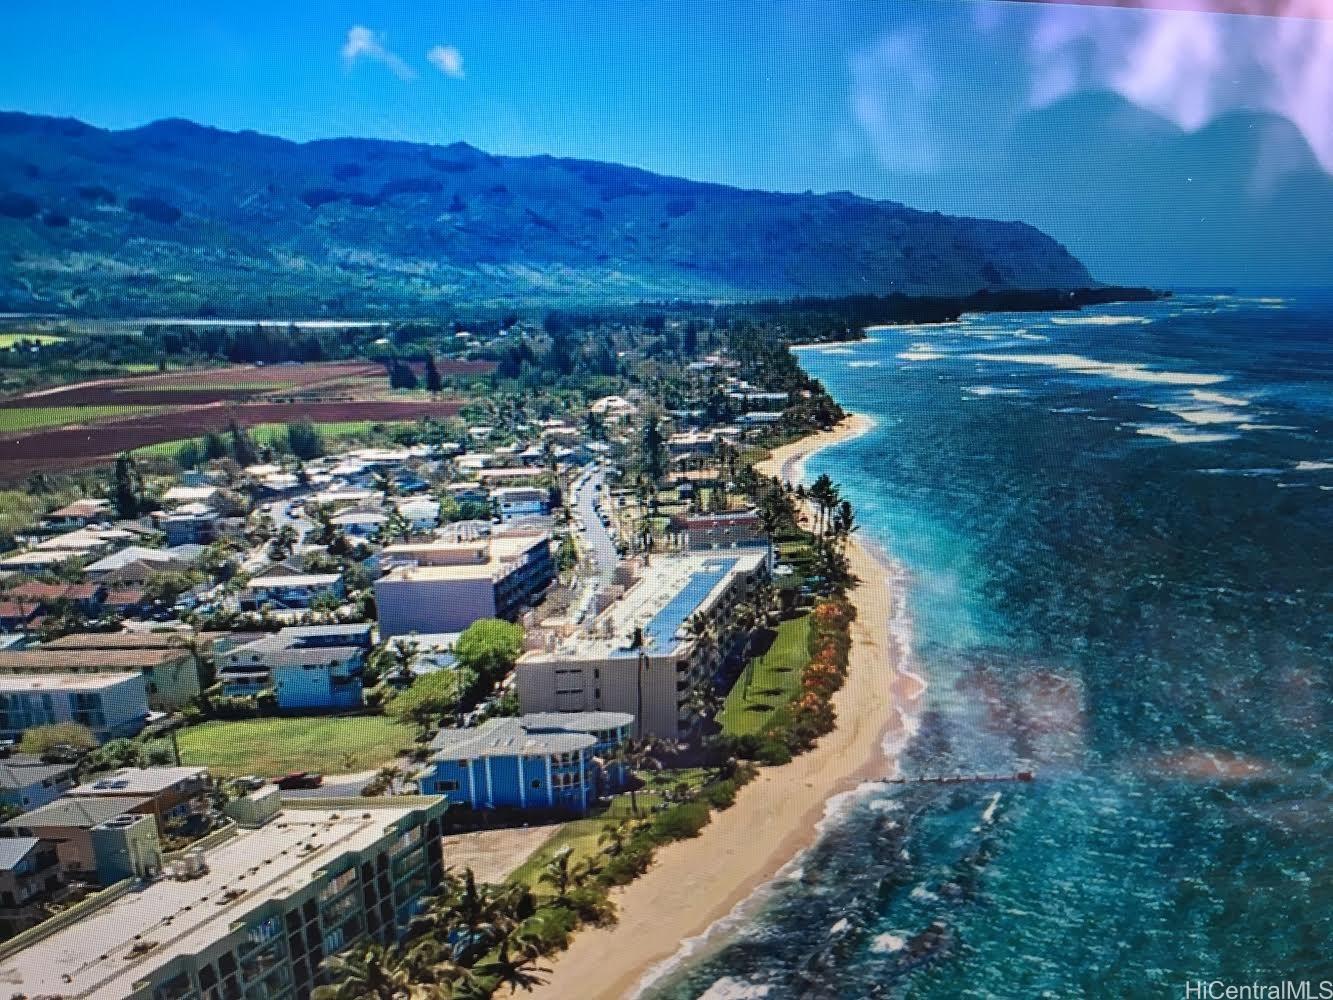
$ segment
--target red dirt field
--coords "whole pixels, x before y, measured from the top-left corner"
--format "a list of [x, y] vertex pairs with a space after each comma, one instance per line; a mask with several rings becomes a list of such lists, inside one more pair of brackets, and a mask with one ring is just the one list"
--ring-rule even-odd
[[[0, 408], [106, 405], [191, 406], [235, 400], [266, 399], [319, 399], [345, 401], [363, 400], [389, 391], [384, 366], [369, 362], [322, 362], [303, 364], [259, 366], [244, 365], [98, 380], [33, 392], [0, 400]], [[488, 374], [496, 368], [493, 362], [437, 359], [437, 368], [444, 377]]]
[[[123, 451], [225, 429], [232, 420], [243, 426], [307, 419], [316, 423], [356, 421], [388, 422], [453, 417], [461, 410], [461, 402], [437, 400], [355, 400], [329, 401], [222, 403], [188, 406], [150, 416], [71, 427], [46, 429], [0, 440], [0, 482], [19, 482], [35, 471], [49, 472], [85, 467], [107, 461]], [[60, 405], [83, 405], [89, 401], [81, 396], [77, 404], [61, 395]], [[40, 397], [41, 405], [54, 405], [49, 396]], [[29, 397], [27, 405], [37, 405], [38, 399]]]

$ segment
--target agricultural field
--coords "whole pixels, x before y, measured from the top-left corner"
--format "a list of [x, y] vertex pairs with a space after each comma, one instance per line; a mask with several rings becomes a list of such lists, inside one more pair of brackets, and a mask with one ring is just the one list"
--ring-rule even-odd
[[0, 408], [0, 435], [23, 432], [41, 428], [85, 425], [101, 421], [127, 418], [155, 412], [154, 408], [144, 406], [108, 405], [92, 405], [88, 406], [48, 406], [25, 408]]
[[182, 764], [208, 767], [215, 775], [228, 776], [251, 774], [272, 777], [295, 771], [316, 771], [326, 775], [370, 770], [389, 763], [402, 751], [413, 746], [416, 729], [383, 716], [356, 716], [350, 717], [272, 718], [232, 721], [210, 721], [180, 730], [178, 735]]
[[[382, 366], [364, 361], [263, 366], [243, 365], [92, 380], [0, 399], [0, 483], [21, 481], [35, 471], [54, 472], [108, 462], [116, 454], [173, 442], [173, 449], [186, 439], [223, 429], [233, 422], [248, 429], [303, 420], [322, 425], [363, 425], [453, 417], [462, 409], [459, 400], [432, 398], [422, 391], [390, 391]], [[489, 364], [478, 362], [440, 362], [442, 372], [462, 374], [490, 371]]]

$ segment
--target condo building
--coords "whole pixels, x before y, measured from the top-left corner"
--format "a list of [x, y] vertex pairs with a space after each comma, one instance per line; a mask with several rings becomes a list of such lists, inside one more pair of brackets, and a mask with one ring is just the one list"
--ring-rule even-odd
[[637, 717], [636, 734], [678, 739], [690, 734], [697, 721], [691, 704], [693, 692], [707, 678], [714, 665], [712, 649], [696, 639], [690, 620], [724, 625], [727, 614], [736, 604], [751, 597], [757, 584], [767, 575], [765, 551], [757, 549], [729, 549], [653, 557], [626, 592], [582, 631], [561, 635], [551, 632], [542, 648], [526, 652], [519, 660], [514, 674], [522, 712], [627, 712]]

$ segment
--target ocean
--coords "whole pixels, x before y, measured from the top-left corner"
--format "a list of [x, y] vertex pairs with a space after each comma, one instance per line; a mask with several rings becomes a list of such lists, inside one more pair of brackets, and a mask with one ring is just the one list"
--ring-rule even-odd
[[874, 418], [875, 430], [810, 458], [806, 480], [827, 471], [856, 506], [860, 532], [901, 566], [909, 615], [909, 668], [930, 684], [900, 764], [904, 776], [1035, 770], [1032, 783], [868, 786], [831, 804], [819, 841], [727, 922], [659, 970], [642, 995], [657, 1000], [747, 998], [1184, 997], [1187, 981], [1240, 983], [1333, 980], [1333, 294], [1263, 292], [1185, 292], [1165, 301], [1098, 307], [1077, 313], [968, 315], [953, 325], [872, 328], [865, 342], [801, 350], [801, 362], [847, 408]]

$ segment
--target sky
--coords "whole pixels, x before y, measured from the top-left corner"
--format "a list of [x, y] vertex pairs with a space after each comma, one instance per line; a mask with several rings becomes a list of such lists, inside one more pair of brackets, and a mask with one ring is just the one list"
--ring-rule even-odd
[[[1059, 238], [1105, 281], [1206, 284], [1258, 280], [1318, 281], [1333, 264], [1333, 20], [956, 0], [893, 0], [865, 3], [556, 0], [467, 3], [350, 2], [183, 4], [176, 0], [45, 0], [9, 8], [0, 40], [0, 108], [73, 117], [114, 129], [176, 116], [227, 129], [250, 129], [298, 140], [348, 135], [443, 143], [463, 140], [495, 154], [546, 153], [620, 162], [690, 178], [777, 190], [845, 190], [929, 209], [1027, 221]], [[1326, 0], [1293, 0], [1308, 14]]]

